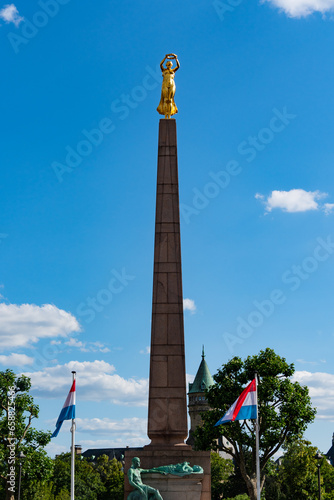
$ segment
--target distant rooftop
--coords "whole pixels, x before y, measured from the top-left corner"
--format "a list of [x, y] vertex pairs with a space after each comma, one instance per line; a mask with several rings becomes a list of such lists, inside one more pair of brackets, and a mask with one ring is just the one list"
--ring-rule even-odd
[[202, 356], [202, 360], [200, 365], [193, 383], [189, 383], [189, 394], [196, 393], [203, 393], [207, 389], [214, 384], [214, 381], [211, 374], [208, 366], [205, 360], [204, 347], [203, 345]]
[[332, 441], [332, 445], [328, 452], [327, 452], [326, 456], [329, 460], [332, 466], [333, 464], [334, 466], [334, 435], [333, 433]]

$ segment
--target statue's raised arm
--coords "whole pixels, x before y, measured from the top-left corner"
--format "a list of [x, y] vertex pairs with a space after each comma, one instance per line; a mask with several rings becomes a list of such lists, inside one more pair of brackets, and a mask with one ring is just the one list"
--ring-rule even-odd
[[176, 68], [172, 71], [174, 71], [174, 73], [180, 68], [180, 64], [176, 54], [170, 54], [168, 55], [173, 56], [173, 60], [174, 58], [176, 63]]
[[[166, 54], [166, 55], [159, 65], [161, 69], [163, 78], [161, 95], [161, 99], [159, 105], [157, 109], [158, 113], [164, 115], [166, 119], [177, 113], [178, 111], [177, 107], [174, 100], [175, 90], [176, 89], [174, 79], [175, 73], [180, 67], [180, 65], [176, 54]], [[172, 60], [176, 60], [176, 68], [172, 68], [173, 65]], [[163, 65], [167, 59], [166, 66]]]
[[161, 60], [160, 66], [162, 73], [165, 69], [163, 65], [165, 61], [166, 60], [168, 55], [166, 55], [162, 61]]

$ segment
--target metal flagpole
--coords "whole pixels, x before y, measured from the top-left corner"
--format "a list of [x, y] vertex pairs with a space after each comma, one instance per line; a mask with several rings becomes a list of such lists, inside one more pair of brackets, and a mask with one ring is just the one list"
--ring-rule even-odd
[[[76, 426], [75, 422], [75, 418], [72, 418], [72, 422], [71, 431], [72, 435], [71, 444], [71, 500], [74, 500], [75, 478], [75, 430]], [[72, 377], [73, 375], [72, 381], [72, 385], [75, 380], [76, 374], [76, 371], [72, 371]]]
[[261, 486], [260, 485], [260, 466], [259, 445], [259, 422], [258, 391], [258, 377], [256, 372], [255, 376], [256, 384], [256, 405], [257, 409], [256, 428], [256, 466], [257, 488], [257, 500], [260, 500], [261, 493], [260, 490]]

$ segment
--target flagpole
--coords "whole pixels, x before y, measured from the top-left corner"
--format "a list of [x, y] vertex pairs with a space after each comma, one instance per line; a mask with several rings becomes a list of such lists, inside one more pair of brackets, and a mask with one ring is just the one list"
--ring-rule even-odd
[[[72, 418], [72, 422], [71, 431], [72, 435], [71, 444], [71, 500], [74, 500], [75, 480], [75, 430], [76, 426], [75, 422], [75, 418]], [[76, 372], [72, 370], [72, 385], [75, 380], [76, 376]]]
[[257, 489], [257, 500], [260, 500], [261, 494], [260, 487], [261, 489], [260, 480], [260, 466], [259, 445], [259, 415], [258, 394], [258, 378], [257, 373], [255, 373], [256, 387], [256, 404], [257, 408], [256, 429], [256, 467]]

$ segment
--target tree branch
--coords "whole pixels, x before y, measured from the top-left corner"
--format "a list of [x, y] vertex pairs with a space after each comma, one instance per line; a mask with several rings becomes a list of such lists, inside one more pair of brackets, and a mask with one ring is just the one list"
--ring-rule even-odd
[[17, 444], [17, 446], [19, 446], [24, 438], [25, 438], [27, 432], [31, 424], [32, 419], [34, 418], [32, 414], [33, 413], [30, 413], [28, 422], [22, 436], [21, 437]]
[[263, 469], [271, 457], [277, 452], [284, 442], [289, 429], [287, 426], [279, 442], [272, 450], [268, 452], [268, 455], [263, 458], [261, 470], [263, 470]]

